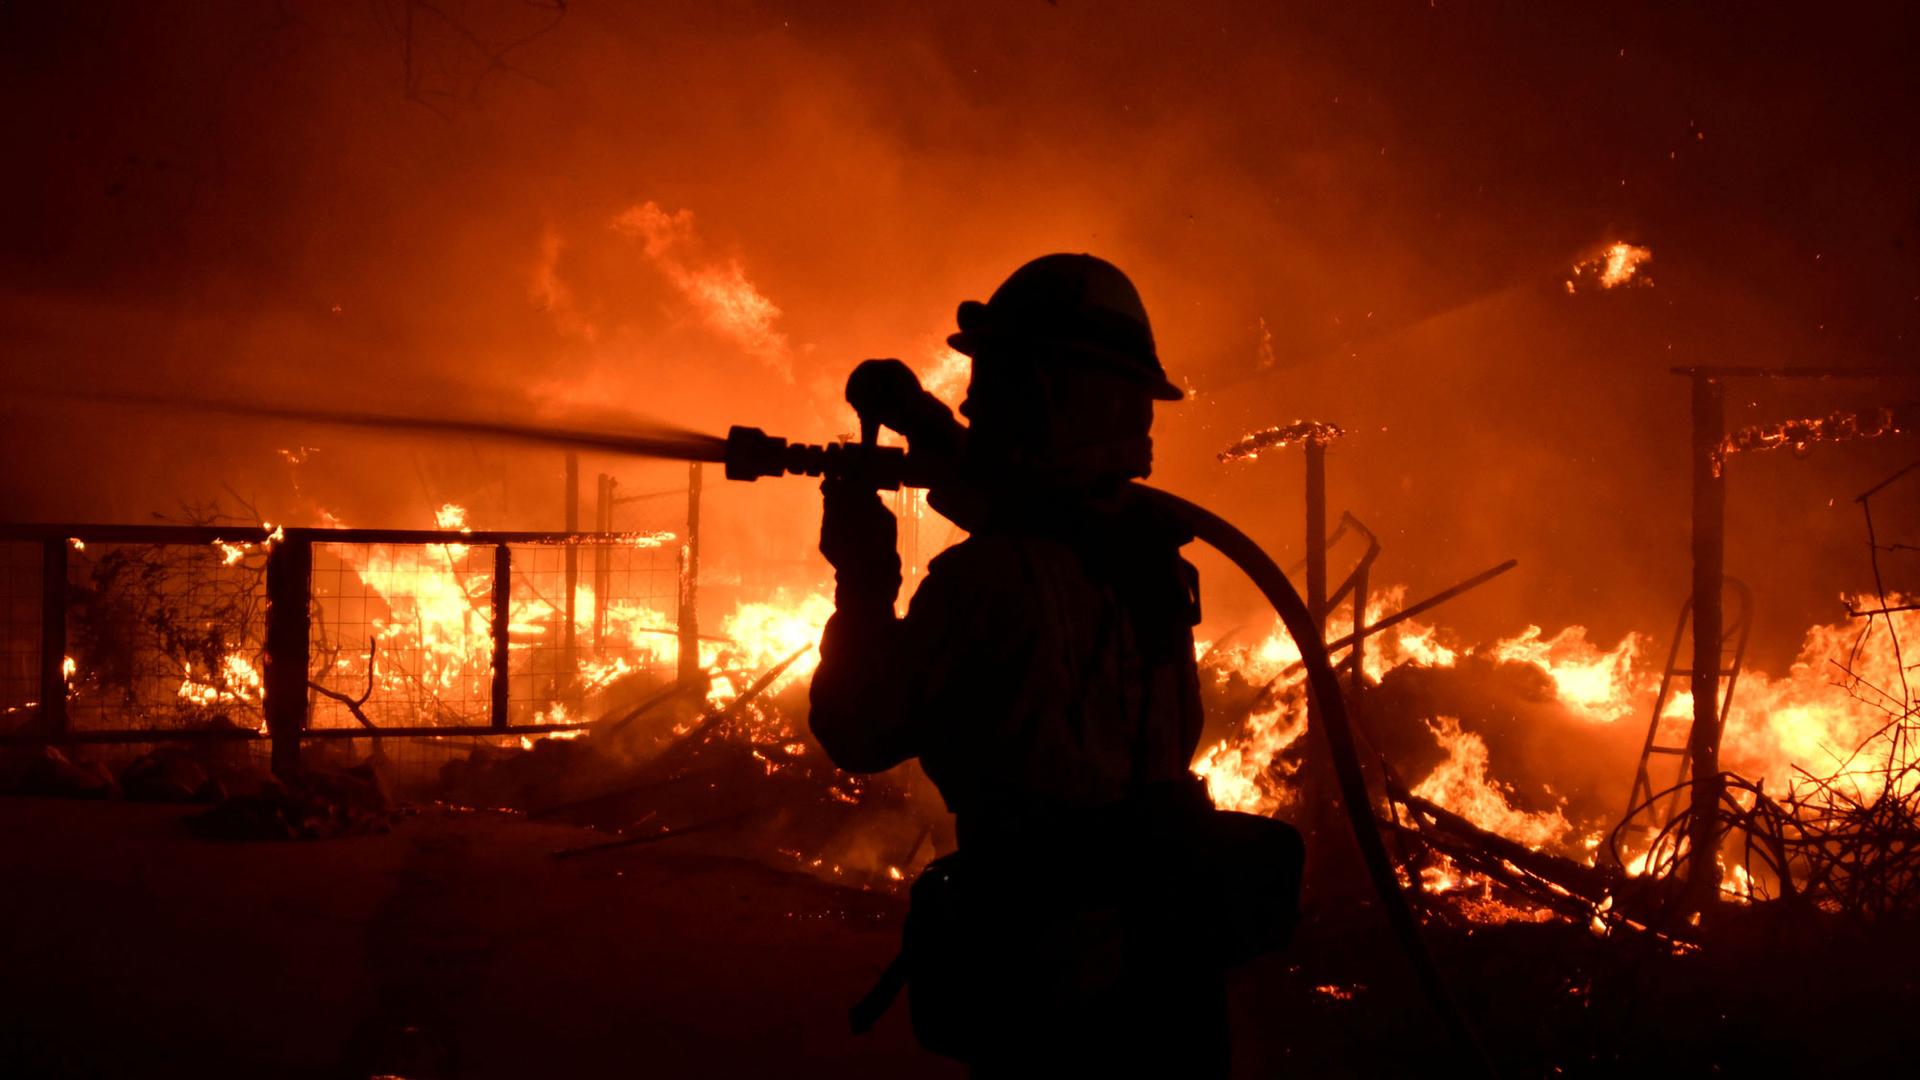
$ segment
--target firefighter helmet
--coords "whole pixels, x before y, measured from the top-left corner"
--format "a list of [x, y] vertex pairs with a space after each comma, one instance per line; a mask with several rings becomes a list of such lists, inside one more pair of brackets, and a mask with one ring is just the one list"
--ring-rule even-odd
[[1132, 282], [1115, 265], [1088, 254], [1051, 254], [1034, 259], [1016, 270], [985, 302], [965, 301], [958, 308], [959, 331], [947, 339], [952, 349], [969, 356], [1007, 347], [1030, 352], [1039, 360], [1079, 363], [1118, 374], [1142, 385], [1154, 400], [1181, 400], [1185, 394], [1169, 381], [1158, 357], [1145, 308]]

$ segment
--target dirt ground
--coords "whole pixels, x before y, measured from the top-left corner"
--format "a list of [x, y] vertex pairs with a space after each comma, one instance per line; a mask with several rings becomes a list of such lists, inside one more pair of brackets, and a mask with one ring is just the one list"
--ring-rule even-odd
[[[903, 1007], [863, 1038], [849, 1034], [844, 1012], [893, 955], [903, 898], [853, 889], [694, 847], [692, 838], [560, 860], [552, 852], [606, 839], [604, 834], [497, 813], [424, 809], [385, 835], [306, 842], [238, 843], [201, 840], [184, 826], [194, 807], [0, 797], [0, 946], [0, 1076], [387, 1077], [959, 1077], [963, 1070], [914, 1046]], [[1604, 941], [1569, 923], [1430, 928], [1426, 937], [1500, 1076], [1862, 1075], [1908, 1059], [1897, 1037], [1920, 1000], [1920, 934], [1783, 921], [1757, 911], [1686, 957], [1642, 941]], [[1436, 1029], [1377, 913], [1355, 903], [1328, 903], [1303, 926], [1293, 948], [1236, 969], [1231, 980], [1235, 1077], [1472, 1075]]]
[[550, 852], [606, 837], [500, 814], [427, 811], [378, 836], [299, 843], [213, 843], [190, 835], [181, 819], [198, 808], [4, 797], [0, 803], [0, 926], [7, 969], [0, 997], [0, 1073], [8, 1076], [409, 1077], [960, 1076], [959, 1068], [918, 1051], [899, 1008], [865, 1038], [849, 1035], [844, 1013], [891, 956], [903, 905], [897, 898], [844, 889], [744, 861], [658, 846], [558, 861]]

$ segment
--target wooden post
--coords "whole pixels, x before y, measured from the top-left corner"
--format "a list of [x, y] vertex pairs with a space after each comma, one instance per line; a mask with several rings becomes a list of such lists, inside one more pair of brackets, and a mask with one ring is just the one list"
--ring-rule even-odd
[[699, 527], [702, 480], [702, 465], [697, 462], [690, 464], [689, 478], [686, 534], [680, 557], [677, 619], [678, 635], [678, 678], [682, 685], [690, 685], [702, 676], [699, 652], [697, 605], [699, 562]]
[[[1295, 824], [1307, 838], [1308, 868], [1306, 877], [1320, 902], [1350, 893], [1358, 879], [1351, 871], [1353, 860], [1347, 846], [1326, 840], [1340, 831], [1339, 788], [1330, 754], [1310, 753], [1298, 774], [1303, 800], [1302, 812]], [[1316, 634], [1324, 641], [1327, 615], [1327, 583], [1325, 442], [1310, 434], [1305, 442], [1305, 498], [1306, 604]], [[1319, 701], [1310, 694], [1308, 702], [1308, 727], [1317, 733], [1311, 737], [1319, 741], [1325, 714]]]
[[267, 601], [263, 708], [272, 745], [271, 761], [274, 774], [285, 777], [299, 771], [301, 737], [307, 724], [309, 693], [310, 586], [312, 566], [312, 545], [310, 540], [287, 538], [275, 543], [268, 554], [266, 579]]
[[1688, 743], [1690, 776], [1692, 780], [1687, 889], [1693, 910], [1704, 911], [1716, 897], [1719, 884], [1718, 850], [1720, 838], [1718, 814], [1722, 792], [1718, 756], [1721, 737], [1719, 699], [1722, 658], [1722, 594], [1724, 571], [1725, 462], [1720, 448], [1724, 435], [1723, 391], [1718, 379], [1697, 372], [1692, 379], [1692, 489], [1693, 653], [1690, 679], [1694, 712]]
[[68, 541], [64, 538], [48, 538], [43, 543], [40, 660], [40, 726], [47, 737], [67, 735], [69, 728], [67, 705], [68, 685], [64, 666], [67, 642], [66, 628], [68, 572]]
[[492, 646], [491, 697], [491, 725], [498, 730], [508, 727], [509, 693], [509, 641], [511, 586], [511, 549], [503, 543], [495, 547], [491, 621]]
[[1305, 443], [1306, 473], [1305, 491], [1306, 531], [1306, 562], [1307, 605], [1316, 625], [1324, 636], [1327, 602], [1327, 584], [1325, 443], [1310, 435]]
[[576, 630], [576, 598], [578, 574], [578, 545], [570, 536], [579, 531], [579, 466], [577, 454], [570, 452], [565, 457], [564, 531], [569, 534], [564, 551], [564, 622], [562, 652], [562, 670], [557, 674], [561, 687], [569, 690], [576, 686], [575, 676], [578, 669]]

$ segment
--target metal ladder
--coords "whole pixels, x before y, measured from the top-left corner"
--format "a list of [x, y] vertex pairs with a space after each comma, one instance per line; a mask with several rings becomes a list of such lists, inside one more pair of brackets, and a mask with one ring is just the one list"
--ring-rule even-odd
[[[1683, 642], [1690, 638], [1694, 599], [1691, 595], [1682, 606], [1653, 708], [1626, 808], [1622, 834], [1644, 833], [1658, 830], [1673, 818], [1679, 796], [1678, 785], [1687, 779], [1690, 766], [1688, 741], [1693, 721], [1688, 717], [1681, 741], [1677, 745], [1659, 743], [1661, 719], [1676, 681], [1687, 687], [1694, 673], [1691, 668], [1678, 667]], [[1751, 588], [1739, 579], [1725, 575], [1722, 586], [1736, 599], [1731, 618], [1723, 624], [1720, 654], [1724, 665], [1717, 673], [1722, 682], [1718, 701], [1719, 727], [1724, 731], [1752, 623], [1753, 600]], [[1651, 772], [1655, 755], [1677, 758], [1671, 783], [1663, 788], [1655, 788]], [[1653, 805], [1657, 792], [1671, 790], [1660, 806]], [[1731, 660], [1726, 661], [1731, 644]]]

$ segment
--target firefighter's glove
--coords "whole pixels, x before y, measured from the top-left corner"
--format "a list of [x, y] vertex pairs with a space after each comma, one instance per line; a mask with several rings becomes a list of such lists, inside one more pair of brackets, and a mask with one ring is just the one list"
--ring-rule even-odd
[[896, 431], [903, 431], [924, 393], [917, 376], [899, 359], [869, 359], [856, 366], [848, 380], [845, 393], [846, 399], [863, 420], [870, 419]]
[[878, 492], [871, 487], [831, 477], [822, 482], [823, 512], [819, 549], [836, 571], [837, 597], [882, 598], [890, 608], [901, 582], [900, 560], [897, 551], [897, 521]]

